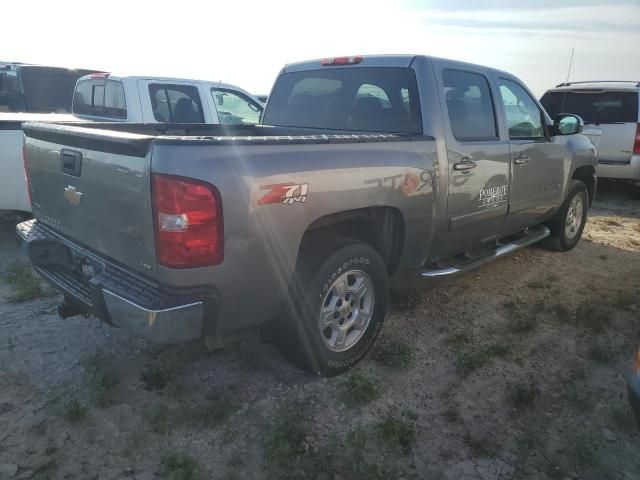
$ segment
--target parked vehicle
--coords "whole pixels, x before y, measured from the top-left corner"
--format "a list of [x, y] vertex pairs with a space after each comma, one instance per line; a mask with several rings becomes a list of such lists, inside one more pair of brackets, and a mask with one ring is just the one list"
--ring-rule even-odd
[[109, 129], [32, 123], [25, 125], [25, 154], [35, 219], [16, 226], [36, 270], [65, 296], [60, 316], [91, 313], [111, 324], [158, 342], [173, 342], [212, 336], [268, 321], [265, 328], [284, 354], [309, 371], [326, 376], [340, 374], [360, 361], [375, 341], [387, 312], [389, 285], [405, 285], [411, 278], [445, 276], [462, 272], [538, 241], [559, 252], [572, 249], [580, 239], [596, 187], [594, 146], [581, 133], [582, 121], [575, 115], [560, 115], [552, 120], [519, 79], [507, 73], [481, 66], [422, 56], [344, 57], [287, 65], [278, 77], [263, 116], [264, 126], [199, 126], [177, 135], [149, 135], [148, 126], [116, 124]]
[[73, 93], [77, 79], [88, 74], [97, 72], [96, 70], [76, 69], [37, 65], [31, 65], [15, 63], [0, 62], [0, 112], [58, 113], [70, 113]]
[[123, 121], [137, 123], [194, 123], [244, 125], [258, 124], [264, 106], [258, 99], [236, 86], [215, 82], [169, 78], [130, 76], [116, 76], [109, 74], [97, 74], [87, 76], [78, 80], [75, 90], [73, 104], [73, 113], [79, 117], [99, 121]]
[[629, 401], [637, 421], [639, 429], [640, 427], [640, 348], [634, 358], [633, 369], [628, 379], [628, 387]]
[[235, 86], [221, 83], [179, 79], [148, 77], [119, 77], [104, 73], [95, 73], [79, 78], [73, 94], [73, 87], [68, 93], [66, 106], [75, 115], [50, 115], [38, 117], [31, 114], [20, 114], [10, 113], [0, 114], [0, 178], [9, 179], [8, 186], [0, 191], [0, 210], [31, 211], [24, 174], [22, 155], [23, 136], [22, 123], [26, 121], [67, 122], [112, 121], [148, 123], [188, 123], [227, 124], [232, 125], [257, 123], [264, 107], [260, 102], [245, 91]]
[[545, 93], [540, 102], [551, 116], [564, 112], [577, 114], [582, 117], [587, 125], [594, 125], [602, 132], [598, 147], [598, 161], [597, 172], [599, 177], [632, 181], [640, 186], [640, 118], [639, 114], [640, 90], [640, 82], [614, 81], [566, 82]]

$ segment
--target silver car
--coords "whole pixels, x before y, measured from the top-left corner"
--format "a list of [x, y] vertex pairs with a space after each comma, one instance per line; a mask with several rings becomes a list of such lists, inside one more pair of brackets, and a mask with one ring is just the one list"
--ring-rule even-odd
[[640, 185], [640, 129], [639, 102], [640, 82], [632, 81], [589, 81], [564, 83], [546, 92], [542, 97], [541, 102], [549, 114], [553, 117], [560, 113], [572, 113], [581, 116], [587, 126], [592, 125], [601, 131], [598, 147], [598, 160], [597, 173], [599, 178], [606, 178], [628, 180]]

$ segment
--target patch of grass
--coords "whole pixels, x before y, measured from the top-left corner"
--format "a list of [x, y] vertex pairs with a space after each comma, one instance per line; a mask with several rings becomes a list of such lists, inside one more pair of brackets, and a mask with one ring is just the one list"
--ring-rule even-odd
[[563, 323], [572, 323], [573, 319], [573, 312], [568, 306], [563, 303], [557, 302], [547, 306], [547, 311], [553, 315], [557, 320]]
[[576, 311], [575, 323], [576, 327], [583, 327], [592, 332], [597, 333], [603, 332], [610, 325], [612, 318], [612, 311], [610, 307], [597, 300], [590, 299], [580, 304]]
[[516, 409], [521, 410], [532, 406], [536, 399], [538, 394], [538, 390], [535, 384], [531, 383], [528, 384], [512, 383], [507, 386], [506, 397], [509, 403]]
[[147, 365], [141, 373], [140, 377], [143, 383], [144, 389], [148, 391], [158, 391], [164, 389], [169, 382], [173, 379], [175, 375], [173, 369], [166, 366], [168, 365], [160, 364], [154, 365]]
[[503, 343], [494, 343], [489, 345], [469, 346], [462, 348], [456, 352], [454, 362], [458, 373], [465, 377], [477, 369], [487, 364], [495, 358], [505, 358], [511, 351], [510, 346]]
[[36, 468], [32, 476], [31, 475], [31, 480], [53, 480], [58, 467], [57, 466], [56, 462], [53, 460], [49, 462]]
[[577, 433], [569, 450], [571, 455], [571, 459], [577, 469], [585, 471], [585, 470], [589, 470], [598, 465], [600, 459], [598, 446], [590, 432], [584, 431]]
[[35, 273], [29, 263], [17, 260], [13, 260], [9, 265], [4, 274], [3, 279], [11, 288], [11, 293], [8, 297], [9, 302], [24, 302], [41, 297], [45, 294], [39, 278]]
[[80, 401], [74, 398], [67, 401], [62, 405], [62, 415], [65, 419], [71, 423], [79, 423], [84, 421], [88, 416], [88, 411], [87, 407], [80, 403]]
[[396, 338], [385, 338], [384, 340], [377, 342], [372, 353], [372, 358], [383, 365], [395, 368], [409, 368], [413, 363], [414, 359], [413, 350], [410, 345]]
[[467, 432], [464, 437], [464, 442], [471, 451], [474, 456], [479, 457], [491, 458], [495, 456], [499, 448], [499, 446], [493, 437], [477, 437]]
[[222, 424], [234, 413], [238, 410], [237, 402], [233, 402], [231, 399], [224, 395], [219, 395], [209, 395], [206, 403], [195, 408], [191, 416], [192, 418], [197, 424], [209, 427], [217, 426]]
[[352, 408], [364, 405], [380, 397], [380, 392], [378, 382], [357, 371], [350, 374], [345, 384], [342, 398], [344, 402], [348, 407]]
[[375, 426], [375, 430], [378, 437], [388, 445], [393, 446], [399, 446], [404, 453], [409, 453], [416, 440], [416, 430], [414, 424], [396, 416], [389, 416]]
[[158, 405], [154, 405], [151, 409], [146, 412], [145, 417], [147, 423], [153, 432], [159, 434], [169, 434], [173, 427], [174, 417], [174, 413], [170, 408], [165, 405], [160, 404]]
[[202, 469], [197, 461], [191, 456], [189, 454], [177, 452], [169, 452], [162, 457], [160, 468], [160, 474], [164, 479], [171, 480], [198, 480], [202, 478]]
[[610, 423], [613, 428], [619, 431], [632, 432], [636, 431], [636, 423], [635, 419], [632, 414], [631, 410], [625, 405], [625, 408], [619, 407], [614, 407], [609, 411]]
[[445, 409], [442, 413], [448, 422], [454, 424], [460, 424], [464, 422], [463, 418], [457, 406], [451, 405]]
[[85, 381], [89, 389], [92, 400], [98, 407], [106, 407], [111, 404], [113, 399], [114, 387], [120, 382], [114, 368], [114, 360], [99, 354], [95, 354], [86, 358], [82, 363], [85, 375]]
[[457, 331], [447, 336], [444, 341], [446, 345], [453, 346], [463, 346], [471, 343], [472, 339], [469, 333], [465, 331]]
[[266, 436], [264, 448], [265, 464], [265, 468], [268, 478], [286, 478], [285, 475], [289, 475], [291, 466], [306, 452], [305, 439], [307, 434], [306, 423], [298, 406], [293, 407], [282, 411], [276, 418], [274, 424]]
[[403, 290], [392, 291], [390, 297], [393, 308], [402, 311], [413, 311], [419, 306], [421, 299], [419, 292], [416, 288], [401, 289]]
[[622, 308], [627, 308], [633, 305], [637, 302], [637, 295], [633, 291], [627, 290], [618, 290], [613, 296], [611, 305], [615, 307]]
[[619, 348], [617, 348], [609, 337], [596, 337], [589, 349], [589, 358], [598, 363], [608, 363], [615, 359], [619, 352]]

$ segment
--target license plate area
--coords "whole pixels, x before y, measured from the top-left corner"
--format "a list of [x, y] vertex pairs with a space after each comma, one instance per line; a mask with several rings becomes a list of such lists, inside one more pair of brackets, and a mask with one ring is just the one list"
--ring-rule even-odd
[[81, 252], [71, 248], [57, 240], [44, 239], [30, 242], [28, 248], [29, 259], [34, 266], [45, 270], [62, 269], [74, 274], [83, 281], [88, 283], [91, 279], [103, 270], [104, 265], [96, 260]]

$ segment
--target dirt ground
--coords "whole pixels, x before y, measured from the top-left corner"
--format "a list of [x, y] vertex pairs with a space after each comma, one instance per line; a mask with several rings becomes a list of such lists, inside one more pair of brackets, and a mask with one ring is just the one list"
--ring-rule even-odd
[[[316, 480], [384, 479], [640, 479], [640, 437], [626, 402], [625, 375], [629, 370], [632, 353], [640, 342], [640, 204], [636, 189], [603, 181], [583, 239], [575, 250], [561, 255], [534, 246], [461, 277], [421, 285], [406, 298], [398, 299], [371, 354], [349, 374], [328, 380], [310, 377], [288, 364], [276, 350], [260, 342], [257, 332], [246, 332], [228, 340], [224, 351], [210, 356], [200, 343], [166, 347], [155, 347], [92, 319], [76, 318], [61, 320], [54, 314], [59, 297], [46, 289], [36, 300], [11, 302], [12, 286], [0, 283], [0, 479], [219, 479], [296, 478]], [[0, 271], [8, 271], [15, 259], [25, 260], [15, 241], [11, 222], [7, 219], [0, 225]]]

